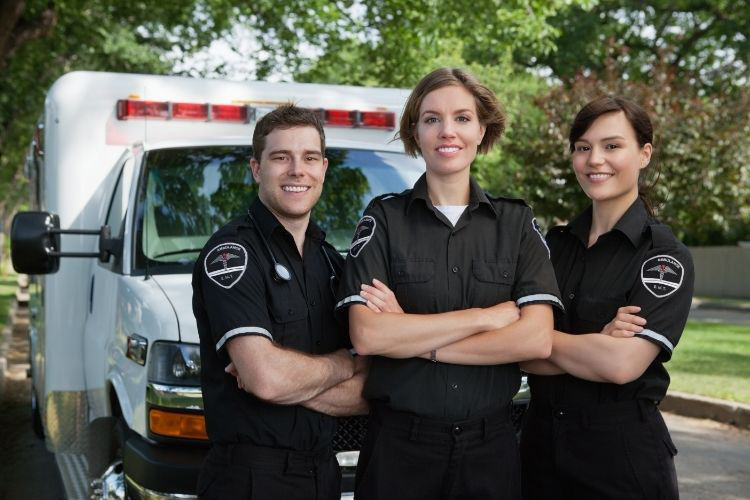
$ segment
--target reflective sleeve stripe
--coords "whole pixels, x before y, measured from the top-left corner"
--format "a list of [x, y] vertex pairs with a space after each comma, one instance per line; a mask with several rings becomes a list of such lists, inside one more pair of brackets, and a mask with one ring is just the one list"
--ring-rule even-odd
[[235, 336], [242, 335], [257, 335], [266, 337], [273, 342], [273, 337], [269, 331], [263, 328], [257, 327], [239, 327], [226, 332], [216, 344], [216, 351], [219, 351], [224, 344], [230, 339]]
[[533, 294], [535, 295], [530, 295], [519, 298], [516, 302], [517, 306], [521, 306], [528, 303], [535, 302], [551, 302], [555, 304], [563, 310], [565, 309], [561, 301], [555, 296], [551, 294]]
[[672, 353], [674, 346], [665, 336], [655, 332], [647, 329], [635, 334], [635, 336], [642, 336], [650, 338], [655, 340], [666, 347]]
[[338, 302], [335, 307], [337, 309], [341, 307], [350, 303], [357, 303], [366, 304], [367, 301], [360, 296], [358, 295], [354, 295], [347, 297]]

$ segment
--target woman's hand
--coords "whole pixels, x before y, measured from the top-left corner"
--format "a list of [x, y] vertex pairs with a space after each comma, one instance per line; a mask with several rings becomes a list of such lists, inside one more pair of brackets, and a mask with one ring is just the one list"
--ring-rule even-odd
[[621, 338], [632, 337], [637, 333], [643, 332], [643, 328], [646, 324], [647, 320], [635, 314], [640, 312], [641, 308], [637, 306], [625, 306], [619, 308], [615, 317], [604, 327], [600, 333], [603, 334]]
[[373, 311], [378, 313], [382, 312], [399, 313], [404, 312], [400, 306], [393, 292], [383, 283], [377, 279], [373, 279], [373, 285], [361, 284], [360, 296], [367, 301], [366, 306]]

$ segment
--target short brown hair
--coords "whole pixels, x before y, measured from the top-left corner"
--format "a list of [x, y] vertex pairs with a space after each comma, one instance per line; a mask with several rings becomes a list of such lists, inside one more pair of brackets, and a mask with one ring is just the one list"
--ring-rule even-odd
[[415, 157], [422, 154], [416, 140], [416, 132], [420, 108], [425, 96], [435, 90], [452, 85], [459, 85], [466, 89], [473, 95], [476, 105], [479, 122], [486, 127], [484, 136], [478, 148], [478, 153], [486, 153], [490, 151], [505, 129], [505, 114], [493, 91], [481, 83], [472, 75], [464, 70], [456, 68], [440, 68], [426, 75], [415, 87], [408, 98], [401, 118], [399, 131], [397, 137], [401, 139], [406, 153]]
[[260, 161], [263, 149], [265, 148], [266, 137], [277, 128], [284, 129], [309, 126], [315, 128], [319, 134], [321, 145], [321, 153], [325, 154], [325, 136], [322, 122], [318, 116], [314, 111], [289, 103], [280, 106], [262, 117], [256, 124], [253, 134], [252, 143], [252, 155], [256, 161]]

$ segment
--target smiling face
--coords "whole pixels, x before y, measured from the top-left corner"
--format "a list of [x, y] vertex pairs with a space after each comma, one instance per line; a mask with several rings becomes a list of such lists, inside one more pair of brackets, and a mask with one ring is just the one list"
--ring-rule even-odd
[[322, 152], [320, 136], [317, 130], [311, 126], [303, 126], [284, 129], [276, 128], [266, 136], [265, 145], [259, 162], [253, 158], [250, 162], [254, 179], [259, 185], [258, 196], [267, 208], [282, 222], [295, 222], [309, 218], [310, 212], [320, 197], [328, 163]]
[[572, 164], [578, 181], [587, 196], [596, 204], [606, 203], [608, 204], [629, 206], [638, 196], [638, 180], [640, 171], [648, 165], [652, 150], [652, 144], [639, 145], [634, 129], [622, 111], [605, 113], [595, 120], [591, 125], [573, 144], [574, 148], [572, 159]]
[[484, 136], [485, 128], [478, 119], [475, 98], [467, 89], [459, 85], [449, 85], [430, 92], [423, 99], [420, 108], [415, 138], [426, 164], [428, 172], [437, 175], [448, 175], [468, 169], [477, 154], [477, 149]]

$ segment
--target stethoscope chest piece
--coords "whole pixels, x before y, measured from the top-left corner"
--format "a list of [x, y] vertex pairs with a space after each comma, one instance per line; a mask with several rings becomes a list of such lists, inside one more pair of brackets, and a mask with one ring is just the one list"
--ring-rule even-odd
[[274, 266], [275, 273], [274, 278], [278, 281], [291, 281], [291, 274], [289, 270], [283, 265], [275, 261]]

